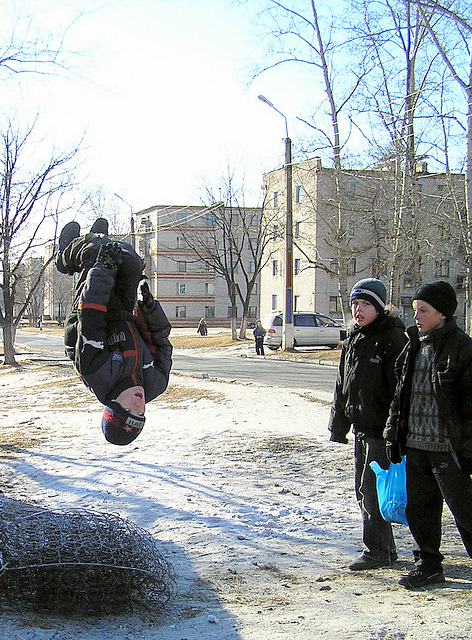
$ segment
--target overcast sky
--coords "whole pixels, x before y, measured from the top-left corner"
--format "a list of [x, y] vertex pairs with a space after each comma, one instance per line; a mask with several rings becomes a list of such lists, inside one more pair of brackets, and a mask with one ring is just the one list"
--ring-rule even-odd
[[[19, 122], [32, 121], [36, 113], [45, 144], [53, 141], [60, 148], [72, 143], [85, 134], [81, 173], [91, 185], [102, 185], [112, 193], [117, 193], [136, 210], [158, 204], [200, 204], [203, 182], [217, 186], [228, 165], [240, 178], [244, 177], [247, 189], [246, 204], [258, 204], [263, 173], [283, 164], [285, 126], [283, 118], [256, 98], [263, 93], [289, 118], [290, 135], [293, 139], [297, 127], [296, 118], [306, 106], [306, 89], [294, 73], [281, 70], [264, 75], [251, 84], [251, 64], [260, 55], [253, 25], [256, 0], [247, 8], [239, 7], [230, 0], [82, 0], [23, 0], [15, 3], [17, 16], [28, 10], [33, 15], [35, 29], [57, 31], [72, 20], [80, 9], [89, 10], [72, 25], [65, 39], [65, 48], [82, 50], [85, 54], [69, 78], [33, 78], [23, 75], [7, 82], [8, 99], [3, 101], [5, 112], [15, 108]], [[6, 1], [0, 9], [1, 29], [5, 36], [10, 24], [6, 17]]]

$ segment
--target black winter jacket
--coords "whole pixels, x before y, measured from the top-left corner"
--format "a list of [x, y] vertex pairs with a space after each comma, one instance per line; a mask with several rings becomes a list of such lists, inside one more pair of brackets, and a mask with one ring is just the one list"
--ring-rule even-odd
[[406, 342], [405, 327], [400, 319], [387, 312], [377, 317], [369, 326], [361, 327], [356, 324], [350, 331], [348, 337], [343, 344], [329, 423], [332, 441], [346, 442], [346, 436], [352, 426], [355, 434], [362, 434], [369, 437], [381, 438], [388, 417], [390, 403], [394, 394], [396, 385], [395, 370], [395, 362]]
[[[432, 370], [432, 387], [438, 405], [441, 424], [449, 435], [455, 452], [467, 458], [472, 458], [472, 339], [457, 327], [455, 318], [446, 321], [445, 326], [429, 333], [434, 351]], [[399, 381], [384, 434], [386, 440], [399, 443], [404, 454], [408, 428], [408, 421], [412, 381], [416, 357], [420, 348], [420, 343], [418, 329], [414, 326], [407, 330], [409, 341], [397, 362], [397, 373]]]
[[168, 338], [171, 327], [159, 303], [155, 301], [153, 310], [149, 313], [144, 313], [138, 305], [134, 314], [124, 310], [107, 313], [107, 309], [114, 283], [114, 277], [111, 271], [102, 265], [96, 265], [89, 271], [80, 295], [78, 309], [69, 315], [65, 332], [65, 341], [66, 353], [73, 362], [79, 375], [87, 387], [92, 390], [100, 402], [104, 404], [115, 398], [125, 389], [136, 385], [143, 386], [145, 393], [145, 401], [148, 402], [164, 392], [167, 386], [172, 362], [172, 347]]

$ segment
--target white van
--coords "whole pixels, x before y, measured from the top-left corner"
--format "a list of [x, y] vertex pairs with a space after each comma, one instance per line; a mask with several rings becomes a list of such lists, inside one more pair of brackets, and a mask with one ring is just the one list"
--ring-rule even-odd
[[[346, 336], [346, 331], [340, 323], [326, 315], [312, 312], [293, 312], [294, 346], [320, 346], [337, 347]], [[282, 336], [283, 314], [280, 312], [275, 312], [268, 315], [262, 319], [262, 324], [266, 332], [264, 343], [270, 349], [275, 350], [281, 347], [282, 341]]]

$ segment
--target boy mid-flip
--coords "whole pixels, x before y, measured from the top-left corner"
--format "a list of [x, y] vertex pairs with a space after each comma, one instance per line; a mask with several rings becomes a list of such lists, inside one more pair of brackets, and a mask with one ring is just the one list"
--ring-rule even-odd
[[[142, 279], [142, 261], [131, 246], [123, 241], [111, 242], [107, 236], [107, 222], [100, 218], [92, 227], [91, 233], [80, 237], [80, 227], [75, 223], [70, 223], [61, 231], [56, 266], [63, 273], [79, 273], [73, 309], [66, 322], [64, 339], [66, 353], [73, 362], [79, 377], [105, 406], [101, 424], [106, 439], [113, 444], [126, 445], [133, 441], [142, 431], [144, 424], [145, 404], [164, 392], [167, 387], [172, 361], [172, 347], [168, 338], [171, 327], [160, 304], [152, 296], [146, 282], [141, 285], [142, 299], [135, 306], [138, 282]], [[106, 226], [98, 224], [101, 220]]]

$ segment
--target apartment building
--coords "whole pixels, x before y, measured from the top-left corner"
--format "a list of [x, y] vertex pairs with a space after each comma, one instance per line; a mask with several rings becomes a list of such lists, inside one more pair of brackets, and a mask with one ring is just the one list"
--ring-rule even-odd
[[[227, 283], [218, 264], [225, 261], [224, 267], [233, 271], [235, 281], [244, 293], [247, 289], [246, 276], [254, 272], [254, 265], [248, 241], [250, 236], [256, 237], [262, 209], [255, 208], [228, 207], [221, 202], [211, 206], [154, 206], [135, 213], [135, 237], [136, 249], [145, 261], [145, 270], [153, 294], [161, 303], [173, 327], [197, 327], [199, 320], [205, 318], [209, 326], [230, 327], [232, 311]], [[259, 277], [257, 277], [248, 305], [248, 322], [254, 322], [259, 316]], [[228, 245], [228, 233], [241, 240], [241, 251], [235, 254]], [[234, 311], [239, 325], [243, 310], [241, 302], [238, 298]]]
[[[462, 287], [465, 270], [458, 240], [459, 232], [458, 220], [464, 197], [464, 175], [429, 173], [425, 161], [418, 165], [408, 206], [398, 210], [399, 186], [391, 167], [387, 165], [371, 170], [350, 170], [337, 177], [333, 169], [323, 167], [318, 157], [292, 165], [293, 215], [293, 309], [301, 311], [314, 310], [342, 319], [338, 271], [341, 246], [345, 262], [347, 293], [357, 280], [366, 277], [378, 277], [388, 284], [391, 279], [393, 254], [401, 256], [397, 300], [401, 315], [407, 324], [412, 324], [411, 302], [414, 291], [422, 281], [441, 279], [448, 281], [456, 289], [459, 299], [458, 320], [463, 322], [464, 306]], [[281, 167], [264, 175], [265, 211], [279, 212], [279, 224], [274, 226], [270, 259], [261, 274], [261, 316], [284, 307], [285, 267], [284, 232], [286, 209], [285, 168]]]

